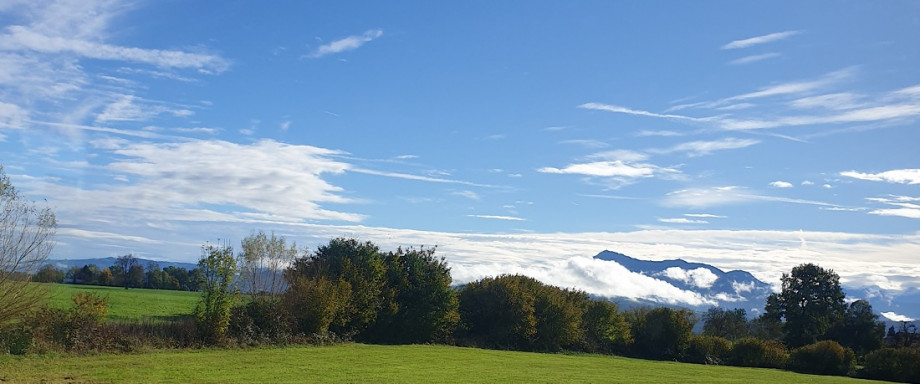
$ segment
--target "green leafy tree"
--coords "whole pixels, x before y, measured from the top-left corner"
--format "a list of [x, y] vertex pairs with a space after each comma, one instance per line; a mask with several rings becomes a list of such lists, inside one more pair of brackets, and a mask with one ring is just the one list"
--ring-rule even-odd
[[336, 313], [329, 330], [344, 338], [360, 337], [376, 320], [384, 301], [383, 293], [386, 282], [384, 258], [377, 246], [370, 242], [360, 242], [355, 239], [335, 238], [326, 245], [320, 246], [314, 254], [297, 259], [286, 273], [289, 283], [301, 278], [313, 280], [323, 277], [337, 285], [339, 280], [346, 283], [349, 296], [342, 300], [341, 310]]
[[638, 311], [627, 317], [631, 322], [631, 328], [634, 341], [632, 351], [639, 356], [653, 359], [666, 360], [677, 360], [681, 359], [689, 346], [693, 327], [696, 321], [692, 312], [682, 309], [675, 309], [664, 307], [659, 307], [646, 311]]
[[871, 304], [864, 300], [856, 300], [847, 307], [843, 320], [831, 333], [832, 338], [845, 347], [852, 349], [857, 355], [862, 356], [869, 352], [881, 348], [885, 332], [884, 323], [879, 320], [879, 316], [874, 313]]
[[600, 353], [624, 352], [628, 346], [632, 344], [632, 338], [629, 325], [616, 304], [605, 300], [592, 300], [587, 306], [582, 319], [582, 324], [584, 340], [583, 347], [587, 352]]
[[20, 194], [14, 187], [0, 165], [0, 326], [33, 309], [43, 301], [45, 292], [41, 286], [29, 283], [30, 278], [46, 260], [54, 245], [54, 236], [56, 229], [56, 218], [49, 208], [39, 208]]
[[211, 343], [220, 343], [225, 339], [229, 326], [231, 309], [236, 299], [236, 291], [234, 283], [234, 277], [237, 270], [232, 248], [228, 245], [217, 246], [209, 244], [202, 247], [202, 255], [198, 263], [202, 276], [201, 284], [202, 288], [202, 297], [195, 310], [197, 324], [202, 339]]
[[589, 300], [584, 292], [549, 286], [529, 277], [518, 275], [503, 275], [495, 278], [487, 278], [467, 284], [460, 292], [460, 311], [466, 338], [475, 344], [482, 344], [500, 348], [551, 351], [576, 347], [582, 341], [584, 333], [582, 322]]
[[839, 276], [831, 270], [824, 269], [814, 264], [804, 264], [793, 268], [791, 274], [782, 274], [782, 289], [780, 293], [771, 294], [768, 298], [766, 306], [766, 317], [782, 321], [786, 344], [792, 348], [810, 344], [829, 338], [828, 332], [842, 321], [847, 307], [844, 301], [845, 296], [839, 284]]
[[449, 267], [444, 259], [435, 257], [435, 248], [412, 249], [404, 250], [400, 248], [395, 252], [388, 252], [383, 260], [386, 266], [386, 284], [383, 291], [383, 305], [376, 321], [369, 331], [369, 339], [377, 341], [391, 343], [419, 343], [439, 341], [445, 341], [451, 336], [459, 322], [459, 303], [457, 293], [451, 287], [452, 280]]
[[717, 307], [712, 307], [703, 316], [703, 334], [707, 336], [712, 336], [721, 337], [730, 340], [735, 340], [749, 336], [749, 327], [745, 310], [741, 309], [728, 310]]

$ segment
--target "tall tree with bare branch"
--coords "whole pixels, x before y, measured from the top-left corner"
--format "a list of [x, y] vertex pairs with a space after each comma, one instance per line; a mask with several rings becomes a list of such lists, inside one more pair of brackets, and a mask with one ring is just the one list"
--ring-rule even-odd
[[0, 325], [8, 322], [17, 316], [35, 307], [43, 298], [43, 291], [40, 286], [30, 283], [31, 277], [46, 260], [54, 245], [53, 239], [56, 228], [56, 217], [49, 208], [38, 208], [35, 203], [22, 196], [12, 185], [9, 178], [0, 165]]

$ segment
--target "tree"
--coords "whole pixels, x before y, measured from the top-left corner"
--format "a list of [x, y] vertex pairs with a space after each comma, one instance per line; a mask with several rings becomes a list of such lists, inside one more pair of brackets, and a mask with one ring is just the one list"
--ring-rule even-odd
[[793, 268], [791, 274], [782, 274], [782, 292], [771, 294], [768, 298], [766, 306], [766, 315], [776, 320], [782, 320], [786, 343], [791, 349], [829, 338], [828, 332], [842, 321], [846, 309], [845, 298], [839, 283], [839, 276], [832, 270], [826, 270], [814, 264], [804, 264]]
[[232, 248], [228, 245], [217, 246], [209, 244], [202, 247], [202, 255], [198, 263], [203, 278], [201, 282], [202, 290], [202, 297], [195, 310], [196, 319], [200, 335], [205, 342], [216, 343], [224, 341], [229, 327], [231, 308], [235, 301], [236, 292], [233, 280], [237, 270]]
[[29, 284], [31, 277], [44, 262], [52, 250], [54, 243], [53, 239], [56, 229], [56, 219], [50, 208], [37, 208], [34, 203], [24, 198], [13, 186], [0, 165], [0, 325], [8, 322], [21, 314], [34, 308], [42, 299], [43, 291], [40, 286]]
[[728, 340], [736, 340], [742, 338], [747, 337], [749, 333], [745, 309], [726, 310], [718, 307], [712, 307], [703, 316], [703, 334], [709, 336], [715, 336], [724, 338]]
[[604, 300], [592, 300], [588, 305], [582, 320], [582, 327], [584, 331], [584, 338], [583, 347], [586, 351], [596, 353], [623, 352], [632, 342], [629, 325], [622, 314], [620, 314], [617, 304]]
[[388, 252], [384, 259], [386, 270], [386, 282], [383, 293], [383, 305], [376, 321], [369, 331], [369, 337], [375, 341], [391, 343], [421, 343], [447, 340], [454, 331], [459, 321], [458, 303], [457, 293], [451, 287], [450, 269], [445, 260], [434, 256], [435, 248], [404, 250], [400, 248], [395, 252]]
[[386, 266], [378, 247], [370, 242], [360, 242], [355, 239], [335, 238], [326, 245], [320, 246], [314, 254], [297, 259], [286, 272], [286, 278], [290, 283], [301, 278], [316, 280], [323, 276], [333, 285], [338, 286], [338, 280], [344, 281], [345, 285], [342, 290], [349, 293], [343, 300], [341, 308], [335, 315], [329, 329], [338, 335], [347, 338], [362, 334], [376, 319], [383, 303], [382, 295], [386, 280]]
[[885, 334], [884, 322], [879, 321], [879, 316], [874, 313], [871, 304], [864, 300], [856, 300], [847, 307], [843, 320], [832, 332], [833, 339], [837, 341], [843, 346], [852, 349], [858, 356], [862, 356], [867, 353], [882, 347], [883, 338]]
[[33, 277], [33, 281], [37, 282], [50, 283], [59, 283], [63, 282], [65, 276], [65, 272], [57, 268], [50, 264], [46, 264], [38, 270], [38, 271]]
[[641, 357], [664, 360], [680, 360], [689, 346], [695, 319], [693, 313], [684, 309], [675, 309], [664, 307], [660, 307], [645, 311], [640, 311], [626, 317], [631, 321], [631, 327], [634, 340], [633, 351]]
[[[111, 269], [114, 273], [116, 270], [120, 272], [120, 280], [125, 289], [138, 286], [136, 283], [136, 279], [134, 279], [132, 269], [138, 266], [138, 260], [131, 254], [127, 254], [117, 258], [116, 263]], [[113, 268], [117, 266], [119, 268]]]
[[263, 231], [250, 235], [242, 240], [242, 251], [239, 256], [240, 274], [245, 292], [251, 293], [254, 299], [263, 295], [274, 296], [282, 292], [284, 288], [283, 272], [295, 259], [299, 252], [295, 242], [288, 243], [284, 236], [277, 237], [273, 232], [269, 238]]

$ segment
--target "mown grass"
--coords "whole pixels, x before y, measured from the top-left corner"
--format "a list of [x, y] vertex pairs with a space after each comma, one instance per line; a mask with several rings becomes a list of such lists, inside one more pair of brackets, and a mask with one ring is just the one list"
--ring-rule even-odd
[[91, 292], [108, 299], [108, 318], [113, 321], [158, 320], [167, 320], [192, 314], [201, 294], [197, 292], [140, 289], [128, 289], [113, 287], [61, 284], [49, 284], [50, 302], [51, 307], [66, 309], [72, 305], [71, 297], [80, 292]]
[[415, 383], [511, 382], [520, 383], [771, 383], [874, 383], [878, 382], [838, 377], [805, 375], [779, 370], [713, 366], [651, 361], [596, 355], [545, 354], [488, 350], [443, 346], [386, 346], [355, 344], [345, 344], [325, 347], [298, 347], [222, 350], [217, 349], [199, 350], [163, 351], [141, 354], [40, 357], [20, 357], [0, 356], [0, 382], [85, 383], [246, 383], [261, 382], [284, 383], [334, 382]]

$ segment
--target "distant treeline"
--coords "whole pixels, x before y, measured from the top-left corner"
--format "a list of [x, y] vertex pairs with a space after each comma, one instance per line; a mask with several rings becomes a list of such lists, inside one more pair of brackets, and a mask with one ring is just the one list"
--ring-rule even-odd
[[[131, 287], [198, 289], [203, 293], [192, 324], [148, 325], [156, 329], [139, 331], [136, 326], [127, 337], [117, 326], [107, 335], [104, 327], [91, 321], [105, 301], [82, 297], [69, 314], [36, 318], [29, 335], [90, 335], [102, 340], [63, 340], [83, 348], [125, 348], [142, 339], [155, 346], [236, 345], [322, 343], [342, 340], [389, 344], [438, 343], [489, 348], [545, 352], [572, 351], [623, 355], [642, 358], [700, 363], [788, 369], [800, 372], [919, 382], [920, 378], [920, 347], [914, 326], [905, 322], [899, 330], [890, 329], [887, 340], [883, 323], [864, 299], [847, 303], [836, 273], [811, 264], [800, 265], [782, 277], [782, 291], [769, 296], [761, 315], [750, 321], [745, 311], [713, 308], [700, 317], [688, 310], [663, 307], [622, 310], [615, 302], [593, 298], [581, 290], [558, 288], [519, 274], [483, 278], [455, 289], [446, 260], [435, 256], [435, 248], [381, 250], [373, 243], [340, 237], [308, 253], [282, 238], [260, 232], [244, 239], [238, 255], [228, 244], [204, 246], [198, 267], [185, 275], [173, 275], [182, 268], [141, 267], [122, 257], [111, 267], [97, 271], [90, 265], [53, 277], [52, 281], [92, 282]], [[48, 318], [79, 319], [47, 325]], [[691, 332], [698, 321], [703, 321], [702, 335]], [[82, 328], [93, 324], [92, 333]], [[52, 331], [37, 331], [50, 326]]]
[[117, 258], [117, 262], [110, 266], [101, 268], [94, 264], [89, 264], [82, 267], [72, 267], [66, 270], [61, 270], [50, 264], [42, 266], [32, 277], [32, 281], [50, 283], [65, 283], [87, 285], [114, 286], [129, 288], [140, 288], [189, 291], [200, 291], [201, 272], [197, 267], [190, 270], [181, 267], [169, 266], [161, 269], [156, 262], [150, 262], [145, 266], [141, 266], [137, 260], [131, 254]]

